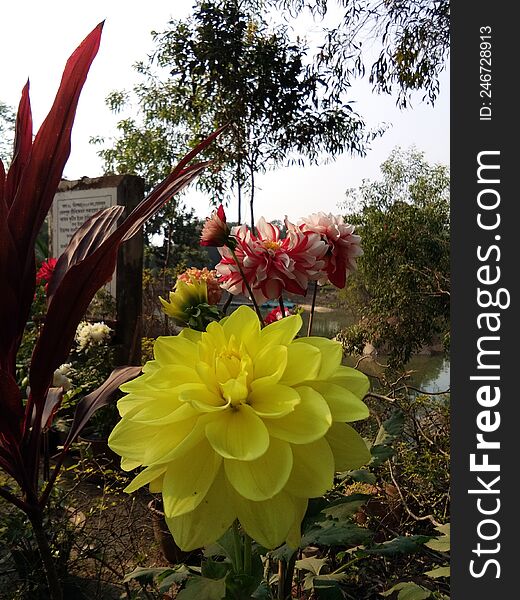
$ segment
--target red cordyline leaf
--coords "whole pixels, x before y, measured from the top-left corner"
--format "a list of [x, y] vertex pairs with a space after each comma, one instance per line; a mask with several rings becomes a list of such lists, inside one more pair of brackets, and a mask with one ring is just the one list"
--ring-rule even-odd
[[0, 160], [0, 219], [4, 220], [7, 216], [7, 206], [4, 200], [5, 176], [5, 168], [1, 159]]
[[[11, 165], [15, 173], [8, 172], [6, 186], [9, 181], [10, 192], [8, 215], [5, 224], [0, 222], [0, 280], [5, 283], [7, 290], [0, 307], [0, 328], [8, 342], [0, 345], [0, 351], [7, 369], [12, 370], [16, 354], [34, 295], [35, 277], [34, 242], [52, 202], [61, 178], [64, 167], [70, 152], [70, 135], [80, 94], [91, 64], [98, 51], [103, 23], [100, 23], [84, 40], [67, 61], [60, 86], [51, 110], [39, 130], [28, 153], [30, 108], [25, 98], [27, 90], [23, 93], [18, 119], [19, 127], [18, 160]], [[18, 167], [22, 162], [26, 162], [24, 170], [19, 172]]]
[[[66, 360], [73, 342], [77, 326], [96, 292], [110, 279], [115, 268], [120, 244], [137, 234], [145, 221], [162, 208], [164, 204], [193, 180], [210, 163], [204, 162], [186, 166], [187, 162], [207, 147], [225, 128], [220, 128], [196, 146], [177, 166], [168, 177], [151, 192], [112, 233], [110, 229], [117, 219], [119, 212], [116, 207], [103, 210], [89, 219], [75, 235], [58, 261], [48, 290], [49, 302], [45, 323], [39, 337], [32, 356], [30, 374], [31, 394], [27, 403], [24, 433], [31, 437], [25, 453], [28, 462], [35, 453], [41, 428], [37, 426], [41, 421], [45, 397], [55, 369]], [[28, 434], [29, 414], [36, 412], [36, 423]], [[31, 468], [37, 468], [35, 462]]]
[[76, 408], [72, 424], [64, 445], [65, 452], [75, 440], [87, 423], [92, 415], [100, 408], [108, 404], [112, 395], [124, 383], [138, 376], [141, 372], [141, 367], [137, 366], [129, 366], [115, 368], [105, 382], [98, 388], [83, 398], [78, 404]]
[[30, 100], [29, 95], [29, 80], [23, 88], [21, 98], [18, 109], [16, 122], [14, 146], [13, 157], [6, 180], [5, 189], [5, 204], [10, 207], [14, 198], [14, 193], [18, 187], [25, 168], [29, 161], [32, 145], [32, 130], [33, 126]]

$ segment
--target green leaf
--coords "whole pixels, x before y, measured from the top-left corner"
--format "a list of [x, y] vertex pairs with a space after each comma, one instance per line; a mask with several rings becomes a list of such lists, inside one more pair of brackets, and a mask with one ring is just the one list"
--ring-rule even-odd
[[296, 569], [308, 571], [315, 575], [319, 575], [322, 568], [327, 563], [327, 559], [321, 559], [310, 557], [296, 561], [295, 565]]
[[210, 560], [204, 560], [202, 563], [202, 568], [201, 572], [202, 576], [211, 579], [218, 579], [225, 578], [227, 574], [232, 568], [231, 564], [228, 562], [218, 562]]
[[327, 520], [316, 524], [307, 531], [302, 538], [301, 548], [314, 544], [327, 546], [334, 545], [339, 545], [352, 547], [361, 544], [367, 543], [373, 535], [371, 531], [359, 527], [351, 523], [340, 523], [331, 520]]
[[393, 456], [394, 452], [393, 447], [386, 445], [371, 446], [370, 452], [372, 456], [372, 460], [369, 464], [374, 467], [376, 467]]
[[153, 568], [137, 567], [130, 573], [125, 576], [123, 582], [128, 582], [132, 580], [137, 580], [144, 584], [150, 584], [155, 581], [162, 582], [167, 578], [171, 578], [172, 583], [176, 583], [184, 581], [189, 576], [189, 570], [184, 565], [180, 565], [176, 568], [167, 568], [163, 567]]
[[379, 430], [375, 440], [372, 446], [382, 445], [386, 445], [393, 442], [395, 438], [401, 434], [404, 428], [404, 423], [405, 419], [404, 415], [400, 410], [396, 410], [391, 416], [390, 418], [384, 421]]
[[[376, 483], [376, 478], [375, 474], [363, 469], [360, 470], [356, 470], [348, 472], [347, 475], [354, 481], [363, 483], [367, 483], [373, 485]], [[373, 452], [371, 451], [372, 456], [374, 456]]]
[[185, 588], [177, 596], [177, 600], [222, 600], [226, 594], [226, 577], [216, 580], [196, 576], [198, 577], [189, 578]]
[[431, 596], [431, 591], [412, 582], [403, 582], [397, 584], [385, 592], [380, 592], [381, 595], [386, 597], [398, 591], [397, 600], [425, 600]]
[[332, 574], [323, 576], [315, 577], [313, 579], [313, 588], [315, 593], [319, 600], [344, 600], [344, 595], [341, 589], [340, 582], [348, 578], [343, 574], [332, 575]]
[[424, 574], [429, 577], [434, 578], [446, 577], [450, 577], [450, 566], [442, 566], [426, 572]]
[[437, 536], [426, 544], [427, 547], [435, 551], [440, 552], [446, 553], [450, 551], [450, 523], [449, 523], [436, 527], [436, 529], [442, 535]]
[[272, 598], [271, 590], [268, 582], [263, 580], [253, 593], [251, 597], [257, 600], [271, 600]]
[[360, 508], [365, 505], [370, 496], [367, 496], [367, 499], [354, 501], [342, 502], [330, 506], [322, 511], [326, 516], [338, 521], [343, 521], [347, 519], [359, 511]]
[[367, 554], [393, 555], [402, 554], [411, 554], [416, 552], [431, 538], [428, 536], [415, 535], [413, 536], [400, 536], [388, 541], [373, 546], [362, 551]]

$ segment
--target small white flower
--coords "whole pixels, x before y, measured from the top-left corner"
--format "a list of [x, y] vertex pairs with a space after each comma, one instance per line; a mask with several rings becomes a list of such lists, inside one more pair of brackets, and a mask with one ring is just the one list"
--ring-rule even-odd
[[113, 330], [103, 322], [97, 322], [92, 324], [87, 322], [81, 322], [78, 326], [75, 337], [79, 351], [83, 351], [90, 347], [100, 345], [108, 340]]

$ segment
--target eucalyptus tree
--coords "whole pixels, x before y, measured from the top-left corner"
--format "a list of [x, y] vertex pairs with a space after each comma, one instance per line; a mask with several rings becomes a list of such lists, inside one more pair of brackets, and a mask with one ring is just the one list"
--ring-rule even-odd
[[439, 76], [447, 65], [450, 43], [450, 0], [264, 0], [247, 0], [251, 6], [261, 4], [274, 6], [283, 10], [288, 18], [297, 16], [303, 12], [310, 12], [318, 24], [332, 9], [340, 15], [332, 26], [323, 25], [320, 46], [314, 58], [313, 66], [327, 84], [328, 95], [334, 99], [343, 94], [351, 85], [354, 78], [365, 75], [366, 71], [375, 91], [395, 95], [399, 107], [404, 108], [409, 105], [413, 92], [423, 93], [422, 99], [434, 104], [439, 92]]
[[0, 159], [5, 163], [11, 158], [13, 135], [15, 118], [12, 109], [0, 100]]
[[412, 353], [439, 336], [447, 346], [449, 339], [450, 291], [450, 242], [449, 169], [443, 165], [429, 165], [423, 154], [415, 149], [404, 151], [397, 148], [381, 166], [382, 176], [378, 181], [365, 181], [358, 190], [348, 190], [346, 203], [347, 219], [354, 224], [361, 235], [364, 254], [358, 261], [358, 270], [349, 279], [346, 295], [349, 305], [355, 308], [361, 318], [358, 324], [346, 330], [342, 337], [348, 352], [360, 352], [367, 341], [388, 351], [390, 365], [401, 365], [409, 359]]
[[364, 154], [371, 138], [379, 132], [368, 132], [363, 121], [344, 94], [332, 99], [327, 93], [327, 86], [318, 69], [309, 69], [309, 50], [302, 38], [292, 38], [288, 26], [268, 24], [261, 11], [254, 11], [248, 3], [235, 0], [199, 0], [187, 21], [173, 20], [163, 32], [153, 32], [155, 49], [149, 60], [135, 65], [143, 80], [129, 92], [113, 92], [106, 101], [115, 113], [128, 108], [132, 101], [137, 103], [138, 114], [119, 120], [119, 135], [110, 146], [99, 151], [108, 171], [125, 171], [143, 174], [151, 185], [162, 177], [178, 152], [189, 143], [193, 144], [217, 125], [229, 124], [227, 132], [205, 155], [214, 162], [209, 174], [199, 180], [202, 188], [211, 193], [213, 202], [227, 200], [235, 194], [238, 202], [238, 221], [242, 222], [242, 200], [248, 198], [252, 225], [254, 221], [255, 177], [269, 169], [285, 164], [315, 163], [345, 152]]

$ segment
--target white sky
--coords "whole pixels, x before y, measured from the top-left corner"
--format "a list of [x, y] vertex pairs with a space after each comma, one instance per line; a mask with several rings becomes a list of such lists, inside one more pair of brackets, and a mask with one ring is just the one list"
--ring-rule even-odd
[[[0, 19], [0, 100], [12, 106], [17, 106], [23, 85], [29, 76], [31, 84], [31, 99], [36, 130], [48, 111], [58, 87], [65, 61], [79, 43], [99, 21], [106, 19], [99, 53], [92, 66], [80, 100], [72, 138], [72, 152], [64, 173], [69, 180], [84, 176], [95, 177], [102, 174], [101, 160], [96, 156], [97, 147], [89, 144], [89, 137], [96, 135], [111, 137], [118, 116], [111, 114], [103, 102], [108, 93], [116, 89], [130, 88], [139, 78], [131, 66], [138, 60], [143, 60], [153, 47], [150, 31], [163, 30], [170, 18], [185, 18], [190, 12], [192, 0], [96, 0], [81, 2], [58, 0], [17, 0], [3, 3]], [[378, 178], [380, 165], [395, 146], [409, 147], [414, 144], [432, 162], [449, 163], [449, 71], [441, 77], [441, 93], [434, 108], [416, 101], [413, 108], [403, 111], [397, 109], [393, 97], [374, 95], [368, 83], [362, 81], [353, 88], [352, 97], [356, 99], [358, 110], [365, 118], [369, 127], [388, 122], [391, 126], [381, 139], [376, 140], [365, 158], [355, 158], [345, 155], [328, 165], [302, 168], [282, 168], [257, 178], [258, 187], [255, 205], [255, 215], [282, 219], [286, 213], [293, 220], [315, 211], [337, 212], [346, 189], [359, 185], [364, 178]], [[209, 211], [208, 198], [189, 191], [185, 201], [203, 218]], [[228, 211], [230, 220], [237, 219], [234, 205]]]

